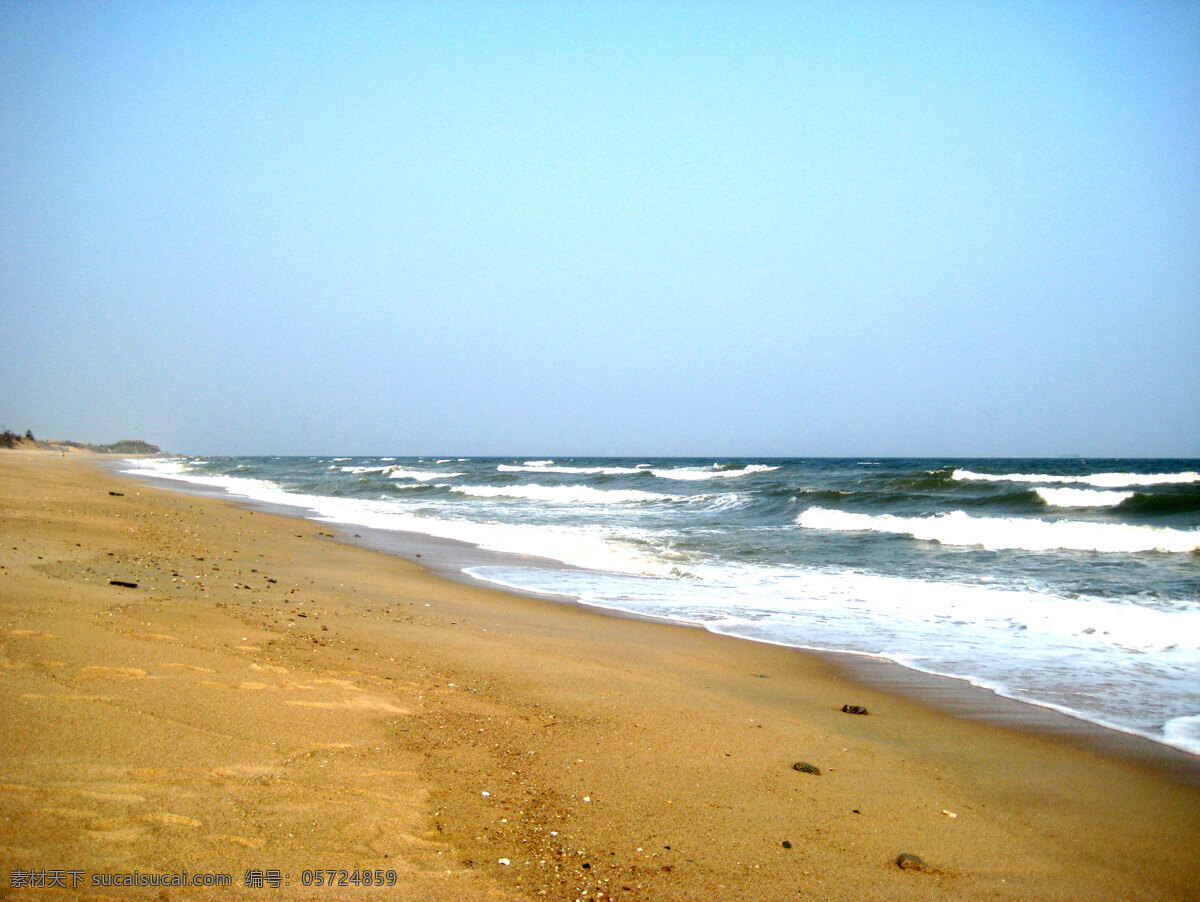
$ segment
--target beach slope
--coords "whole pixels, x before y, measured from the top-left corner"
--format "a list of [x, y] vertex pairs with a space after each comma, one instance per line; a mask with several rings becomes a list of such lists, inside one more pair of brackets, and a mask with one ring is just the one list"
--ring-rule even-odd
[[[12, 450], [0, 456], [0, 883], [9, 898], [533, 900], [858, 899], [1182, 900], [1200, 898], [1200, 791], [1135, 761], [1107, 757], [1066, 742], [947, 716], [902, 697], [852, 683], [829, 663], [800, 652], [443, 581], [410, 562], [339, 542], [324, 525], [241, 509], [227, 502], [161, 491], [111, 475], [84, 458]], [[229, 874], [229, 886], [113, 887], [111, 877]], [[36, 874], [59, 886], [20, 888]], [[904, 854], [919, 856], [925, 867], [898, 867]], [[865, 706], [866, 716], [843, 713], [845, 704]]]

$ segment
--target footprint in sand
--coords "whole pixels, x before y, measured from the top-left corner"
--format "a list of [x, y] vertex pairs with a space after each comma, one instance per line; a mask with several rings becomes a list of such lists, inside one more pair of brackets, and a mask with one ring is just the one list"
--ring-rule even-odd
[[75, 809], [59, 807], [45, 807], [36, 809], [43, 813], [51, 814], [60, 818], [81, 818], [85, 819], [99, 817], [99, 812], [88, 810]]
[[265, 664], [252, 663], [250, 665], [250, 669], [261, 672], [269, 672], [281, 674], [285, 674], [289, 672], [286, 667], [275, 665], [263, 665]]
[[110, 792], [104, 792], [89, 790], [74, 790], [75, 794], [83, 798], [103, 802], [132, 805], [137, 804], [143, 804], [147, 801], [145, 797], [134, 793]]
[[259, 839], [227, 834], [211, 834], [205, 837], [206, 840], [220, 842], [227, 842], [243, 846], [252, 849], [260, 849], [264, 844], [263, 840]]
[[364, 692], [365, 690], [346, 680], [331, 678], [320, 678], [309, 681], [315, 685], [330, 685], [356, 692]]
[[276, 776], [280, 773], [280, 769], [275, 765], [241, 764], [216, 768], [210, 771], [211, 775], [224, 779], [258, 779]]
[[338, 701], [324, 701], [290, 700], [285, 703], [292, 706], [331, 710], [340, 709], [371, 711], [378, 711], [406, 716], [412, 712], [391, 704], [379, 698], [370, 696], [356, 696], [351, 698]]
[[193, 818], [182, 815], [166, 812], [150, 813], [143, 816], [142, 820], [146, 821], [174, 827], [198, 827], [202, 825], [202, 822]]
[[148, 672], [140, 668], [92, 665], [84, 667], [78, 672], [78, 676], [83, 679], [100, 679], [109, 678], [132, 679], [148, 679]]
[[119, 817], [105, 817], [92, 820], [85, 826], [92, 839], [103, 842], [120, 843], [132, 843], [140, 839], [150, 828], [146, 825], [129, 818]]

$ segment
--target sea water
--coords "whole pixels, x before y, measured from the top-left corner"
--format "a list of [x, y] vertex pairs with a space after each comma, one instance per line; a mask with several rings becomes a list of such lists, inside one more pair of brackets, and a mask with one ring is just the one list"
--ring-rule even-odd
[[701, 626], [716, 632], [784, 645], [875, 655], [924, 672], [959, 677], [1008, 697], [1049, 707], [1200, 755], [1200, 460], [713, 459], [224, 457], [130, 460], [127, 471], [215, 489], [250, 501], [298, 508], [317, 521], [453, 538], [490, 551], [537, 556], [537, 562], [502, 558], [469, 567], [469, 576], [505, 587]]

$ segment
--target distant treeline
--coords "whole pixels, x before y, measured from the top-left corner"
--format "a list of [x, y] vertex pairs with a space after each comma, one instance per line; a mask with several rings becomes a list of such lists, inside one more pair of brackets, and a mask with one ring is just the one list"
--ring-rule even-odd
[[13, 432], [5, 427], [0, 435], [0, 448], [15, 448], [25, 446], [32, 444], [36, 445], [36, 441], [33, 436], [31, 431], [27, 431], [23, 437]]
[[157, 454], [162, 452], [159, 447], [141, 440], [122, 440], [106, 445], [96, 445], [67, 440], [59, 441], [37, 441], [29, 429], [23, 436], [4, 428], [0, 435], [0, 448], [14, 449], [21, 448], [40, 448], [54, 450], [63, 450], [68, 449], [89, 451], [96, 453], [131, 454]]

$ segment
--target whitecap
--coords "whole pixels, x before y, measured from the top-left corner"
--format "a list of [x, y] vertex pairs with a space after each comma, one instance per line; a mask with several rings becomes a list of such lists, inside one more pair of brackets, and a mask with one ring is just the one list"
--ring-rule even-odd
[[1061, 488], [1056, 489], [1046, 488], [1039, 488], [1034, 491], [1047, 505], [1062, 508], [1101, 508], [1117, 506], [1134, 495], [1133, 491], [1119, 491]]
[[954, 511], [925, 517], [902, 517], [888, 514], [872, 515], [814, 507], [801, 512], [796, 519], [797, 526], [815, 530], [892, 533], [950, 545], [979, 546], [992, 550], [1019, 550], [1038, 551], [1061, 550], [1095, 551], [1108, 553], [1167, 552], [1188, 553], [1200, 548], [1200, 530], [1185, 530], [1151, 526], [1067, 520], [1049, 521], [1027, 518], [973, 517], [962, 511]]
[[1080, 484], [1103, 488], [1117, 488], [1135, 486], [1172, 485], [1200, 482], [1200, 472], [1191, 471], [1176, 473], [1141, 474], [1137, 473], [1102, 473], [1078, 475], [1026, 474], [985, 474], [959, 468], [951, 472], [952, 479], [960, 481], [1004, 482], [1036, 484]]
[[657, 502], [679, 500], [684, 497], [636, 490], [600, 489], [587, 486], [546, 486], [537, 484], [506, 486], [457, 486], [452, 488], [453, 492], [474, 497], [489, 498], [505, 497], [523, 500], [529, 500], [555, 504], [612, 504]]
[[740, 469], [729, 469], [727, 464], [714, 464], [708, 468], [697, 468], [685, 467], [654, 469], [649, 470], [653, 475], [660, 478], [688, 481], [699, 481], [717, 478], [735, 478], [758, 473], [778, 470], [778, 466], [755, 464], [748, 465]]
[[610, 466], [580, 467], [554, 465], [550, 463], [526, 463], [521, 465], [499, 464], [496, 469], [500, 472], [523, 472], [552, 473], [578, 475], [620, 475], [641, 473], [641, 468]]
[[393, 465], [381, 470], [389, 479], [408, 479], [425, 482], [440, 479], [459, 477], [465, 474], [458, 472], [426, 471], [405, 468]]

